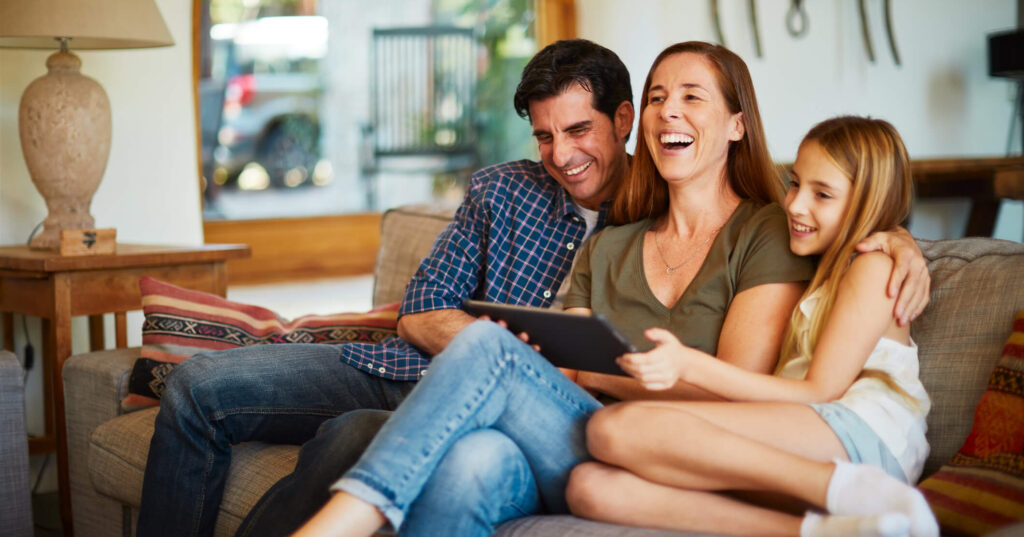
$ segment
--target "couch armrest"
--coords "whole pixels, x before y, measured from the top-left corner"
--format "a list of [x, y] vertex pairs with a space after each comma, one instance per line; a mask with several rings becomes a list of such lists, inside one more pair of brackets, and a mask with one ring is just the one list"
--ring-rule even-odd
[[29, 476], [29, 464], [24, 416], [24, 371], [20, 363], [12, 353], [0, 349], [0, 526], [5, 534], [20, 537], [30, 537], [33, 533]]
[[88, 449], [90, 436], [97, 426], [121, 414], [120, 399], [126, 395], [128, 381], [132, 365], [139, 355], [139, 348], [100, 351], [73, 356], [65, 362], [62, 373], [64, 383], [69, 470], [74, 526], [76, 535], [121, 535], [120, 521], [123, 517], [122, 506], [117, 502], [98, 494], [95, 490], [89, 477], [88, 462]]

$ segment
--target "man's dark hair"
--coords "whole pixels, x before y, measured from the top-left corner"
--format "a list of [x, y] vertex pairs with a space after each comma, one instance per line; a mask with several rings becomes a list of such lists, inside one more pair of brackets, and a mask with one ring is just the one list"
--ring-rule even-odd
[[618, 56], [610, 50], [589, 40], [575, 39], [558, 41], [547, 46], [535, 55], [525, 67], [514, 97], [514, 107], [521, 117], [529, 119], [529, 103], [559, 95], [573, 84], [578, 84], [593, 95], [593, 107], [614, 122], [616, 110], [623, 101], [633, 102], [629, 72]]

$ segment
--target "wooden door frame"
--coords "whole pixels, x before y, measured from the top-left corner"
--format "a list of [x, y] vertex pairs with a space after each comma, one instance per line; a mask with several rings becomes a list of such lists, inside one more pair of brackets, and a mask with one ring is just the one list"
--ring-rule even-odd
[[[205, 243], [243, 243], [251, 246], [252, 258], [228, 261], [229, 278], [232, 284], [320, 278], [371, 273], [380, 243], [380, 212], [297, 218], [246, 220], [202, 221]], [[576, 37], [575, 0], [537, 0], [538, 13], [536, 30], [538, 46], [542, 47], [556, 40]], [[200, 31], [203, 0], [192, 0], [192, 81], [196, 138], [196, 158], [199, 181], [202, 181], [202, 162], [199, 91], [201, 52]], [[199, 203], [203, 204], [201, 184]]]

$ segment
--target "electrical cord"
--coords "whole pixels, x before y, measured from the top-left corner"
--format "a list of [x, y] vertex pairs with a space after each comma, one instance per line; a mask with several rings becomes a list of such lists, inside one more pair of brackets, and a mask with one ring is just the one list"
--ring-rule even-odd
[[38, 223], [35, 227], [30, 234], [27, 240], [26, 241], [26, 245], [29, 245], [34, 237], [39, 231], [42, 226], [44, 225], [45, 221]]
[[24, 378], [23, 382], [27, 382], [29, 371], [34, 366], [34, 349], [31, 344], [29, 333], [27, 326], [27, 315], [22, 315], [22, 319], [23, 331], [25, 339], [25, 344], [23, 350], [23, 355], [24, 355], [22, 364], [24, 371]]
[[46, 454], [44, 460], [40, 469], [37, 475], [36, 480], [33, 486], [32, 491], [33, 495], [37, 494], [41, 481], [50, 460], [51, 454]]

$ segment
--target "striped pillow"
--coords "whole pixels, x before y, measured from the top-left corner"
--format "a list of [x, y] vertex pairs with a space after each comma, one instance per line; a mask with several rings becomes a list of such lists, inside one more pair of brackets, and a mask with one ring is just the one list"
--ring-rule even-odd
[[972, 429], [963, 446], [950, 462], [919, 485], [939, 520], [943, 536], [982, 535], [1001, 527], [1024, 521], [1024, 309], [1016, 315], [1012, 333], [1004, 348], [1003, 355], [990, 377], [987, 388], [976, 409]]
[[228, 300], [216, 295], [182, 288], [144, 276], [140, 281], [144, 319], [140, 357], [134, 364], [129, 381], [128, 394], [122, 401], [122, 408], [127, 411], [158, 405], [164, 386], [164, 379], [174, 366], [197, 353], [254, 345], [288, 343], [313, 343], [336, 344], [353, 342], [376, 343], [396, 334], [398, 303], [382, 306], [365, 313], [343, 313], [327, 315], [306, 315], [291, 321], [283, 319], [271, 310]]

